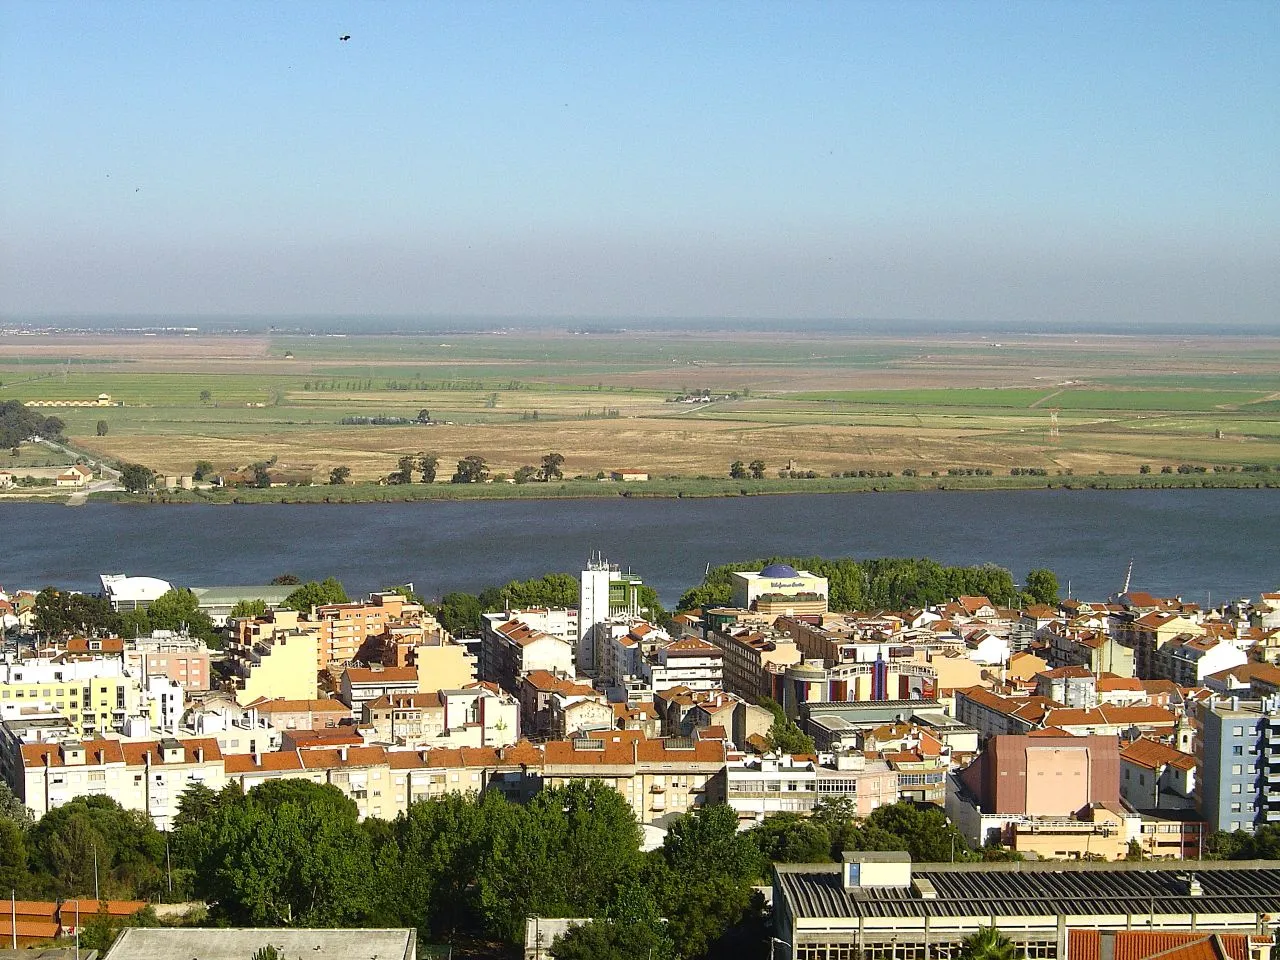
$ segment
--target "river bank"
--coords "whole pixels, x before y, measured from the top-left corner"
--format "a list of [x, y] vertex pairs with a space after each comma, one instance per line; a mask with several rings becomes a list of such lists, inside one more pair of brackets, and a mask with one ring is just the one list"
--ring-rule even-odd
[[340, 503], [346, 504], [408, 502], [430, 500], [489, 500], [647, 498], [676, 499], [783, 495], [955, 491], [1078, 490], [1257, 489], [1280, 488], [1280, 474], [1232, 473], [1065, 476], [1007, 476], [871, 477], [741, 480], [680, 478], [631, 482], [599, 481], [592, 479], [549, 482], [465, 484], [448, 483], [388, 485], [375, 484], [298, 486], [267, 488], [218, 488], [190, 491], [153, 491], [146, 495], [111, 492], [90, 494], [92, 502], [179, 504]]

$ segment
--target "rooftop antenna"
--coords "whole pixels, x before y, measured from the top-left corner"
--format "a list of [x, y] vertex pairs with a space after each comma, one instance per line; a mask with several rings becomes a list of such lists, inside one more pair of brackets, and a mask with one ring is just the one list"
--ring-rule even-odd
[[1122, 595], [1127, 594], [1129, 591], [1131, 577], [1133, 569], [1133, 559], [1131, 558], [1128, 567], [1122, 591]]

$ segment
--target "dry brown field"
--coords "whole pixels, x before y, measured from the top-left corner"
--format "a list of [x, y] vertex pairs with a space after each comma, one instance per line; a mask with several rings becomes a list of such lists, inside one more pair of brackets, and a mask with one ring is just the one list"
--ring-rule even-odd
[[[434, 452], [446, 477], [459, 457], [481, 455], [494, 470], [508, 473], [553, 451], [564, 454], [569, 475], [637, 467], [658, 476], [724, 476], [731, 461], [763, 459], [772, 473], [783, 466], [820, 471], [983, 468], [1007, 474], [1011, 467], [1135, 474], [1140, 464], [1280, 464], [1280, 338], [1147, 337], [867, 338], [826, 335], [597, 335], [587, 338], [549, 333], [505, 338], [481, 334], [441, 337], [70, 336], [0, 337], [0, 400], [95, 396], [106, 391], [124, 407], [58, 409], [76, 446], [97, 455], [146, 465], [162, 473], [187, 473], [202, 458], [224, 471], [274, 457], [278, 466], [325, 479], [333, 466], [348, 465], [357, 480], [385, 476], [403, 455]], [[434, 426], [339, 425], [342, 416], [414, 416], [422, 407], [453, 424]], [[696, 406], [669, 402], [679, 391], [705, 389], [738, 397]], [[1111, 400], [1097, 409], [1072, 408], [1062, 397], [1085, 391]], [[1007, 403], [1008, 391], [1034, 391], [1032, 402]], [[1050, 436], [1054, 406], [1059, 403], [1057, 437]], [[99, 418], [110, 426], [106, 436], [95, 435]]]

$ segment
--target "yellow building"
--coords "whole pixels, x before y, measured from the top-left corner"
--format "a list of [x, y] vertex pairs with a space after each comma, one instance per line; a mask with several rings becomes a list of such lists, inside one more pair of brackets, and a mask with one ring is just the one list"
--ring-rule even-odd
[[123, 725], [127, 717], [138, 714], [142, 695], [135, 680], [123, 675], [94, 676], [92, 671], [94, 662], [55, 664], [47, 662], [21, 662], [0, 665], [0, 717], [43, 709], [56, 712], [67, 719], [78, 736], [89, 737], [117, 729]]
[[317, 698], [317, 676], [316, 663], [319, 646], [319, 631], [304, 626], [293, 628], [278, 628], [248, 643], [233, 643], [230, 648], [237, 700], [242, 706], [259, 699], [311, 700]]

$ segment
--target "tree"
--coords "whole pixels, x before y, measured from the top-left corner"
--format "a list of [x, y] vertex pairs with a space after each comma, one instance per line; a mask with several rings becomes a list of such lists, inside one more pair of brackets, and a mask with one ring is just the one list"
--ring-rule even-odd
[[126, 491], [132, 493], [143, 493], [149, 490], [154, 478], [154, 473], [149, 468], [136, 464], [125, 464], [121, 471], [121, 483]]
[[108, 435], [109, 426], [108, 421], [99, 419], [97, 422], [96, 427], [96, 436], [102, 437]]
[[434, 483], [436, 478], [439, 459], [437, 455], [433, 454], [419, 454], [418, 467], [421, 473], [421, 482], [426, 483]]
[[209, 403], [212, 399], [211, 391], [207, 389], [202, 389], [199, 394], [199, 398], [200, 402], [205, 404]]
[[300, 586], [289, 594], [281, 606], [287, 609], [302, 611], [308, 611], [315, 607], [349, 602], [349, 599], [341, 583], [336, 578], [330, 577], [320, 582], [310, 581]]
[[487, 464], [484, 458], [476, 455], [471, 455], [458, 461], [455, 473], [451, 479], [451, 483], [470, 483], [483, 482], [488, 476]]
[[416, 466], [416, 458], [411, 456], [401, 456], [398, 461], [398, 469], [387, 476], [386, 480], [387, 484], [398, 485], [413, 483], [413, 472]]
[[545, 482], [563, 478], [562, 466], [566, 460], [561, 454], [553, 452], [546, 455], [542, 458], [541, 468], [539, 472], [540, 479]]
[[0, 401], [0, 447], [15, 448], [30, 437], [35, 436], [50, 438], [60, 437], [65, 426], [63, 421], [56, 417], [43, 417], [19, 400]]
[[350, 467], [343, 465], [332, 468], [330, 472], [328, 484], [333, 485], [343, 485], [347, 483], [351, 473]]
[[[6, 781], [0, 779], [0, 820], [8, 820], [23, 829], [32, 823], [31, 811], [13, 792]], [[4, 887], [0, 885], [0, 891]]]
[[490, 612], [538, 607], [575, 607], [579, 600], [579, 583], [573, 575], [562, 573], [554, 573], [526, 581], [511, 581], [503, 586], [486, 588], [479, 596], [479, 602], [483, 610]]
[[206, 479], [212, 474], [214, 469], [213, 465], [210, 461], [201, 459], [196, 462], [193, 472], [193, 479], [200, 481]]
[[30, 879], [27, 863], [28, 856], [24, 830], [16, 821], [7, 817], [0, 817], [0, 889], [8, 890], [27, 891]]
[[420, 422], [425, 423], [430, 421], [430, 416], [429, 409], [423, 408], [418, 412], [417, 419]]
[[479, 599], [474, 595], [456, 590], [445, 595], [440, 603], [432, 608], [432, 613], [449, 633], [455, 636], [477, 635], [481, 628], [482, 609]]
[[995, 927], [984, 927], [963, 940], [958, 960], [1017, 960], [1020, 954], [1018, 947]]
[[774, 714], [774, 720], [766, 736], [770, 748], [789, 754], [812, 754], [816, 752], [816, 746], [812, 738], [803, 732], [793, 720], [787, 717], [781, 706], [775, 701], [769, 698], [760, 698], [760, 705], [764, 706]]
[[167, 591], [147, 606], [146, 613], [152, 630], [163, 630], [180, 631], [184, 629], [192, 635], [206, 640], [218, 635], [209, 615], [199, 609], [199, 600], [190, 589], [176, 588]]
[[752, 479], [760, 480], [765, 478], [766, 465], [764, 461], [760, 459], [754, 459], [749, 465]]
[[807, 818], [795, 813], [779, 813], [770, 816], [747, 833], [770, 862], [799, 863], [813, 863], [826, 862], [831, 859], [831, 836], [824, 823]]
[[964, 837], [939, 807], [929, 804], [916, 805], [907, 801], [900, 801], [893, 804], [879, 807], [848, 835], [846, 849], [891, 851], [896, 850], [909, 852], [914, 862], [947, 862], [953, 859], [957, 862], [975, 860]]
[[1057, 578], [1053, 571], [1043, 568], [1029, 570], [1026, 578], [1025, 592], [1033, 603], [1054, 606], [1059, 602], [1059, 586]]
[[676, 955], [674, 945], [666, 935], [661, 924], [642, 920], [627, 922], [600, 919], [572, 926], [554, 940], [550, 949], [550, 955], [558, 960], [643, 960], [648, 957], [657, 960], [668, 960]]
[[535, 478], [539, 472], [538, 468], [531, 465], [525, 465], [516, 469], [514, 476], [515, 483], [520, 484], [524, 484]]
[[261, 599], [241, 599], [234, 605], [230, 613], [231, 618], [256, 618], [264, 616], [267, 610], [266, 600]]
[[272, 482], [267, 463], [262, 462], [253, 464], [253, 475], [252, 486], [261, 489], [266, 489], [271, 486]]
[[273, 578], [270, 582], [273, 585], [299, 585], [302, 581], [298, 576], [291, 573], [284, 573]]
[[34, 626], [37, 631], [48, 636], [56, 637], [76, 632], [91, 634], [116, 631], [121, 618], [112, 609], [105, 597], [60, 591], [53, 587], [46, 587], [37, 594], [34, 607]]
[[737, 460], [730, 465], [729, 476], [732, 479], [744, 479], [748, 478], [749, 474], [743, 461]]

